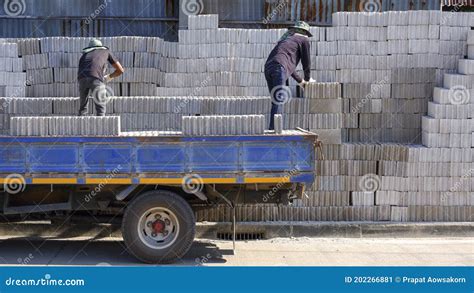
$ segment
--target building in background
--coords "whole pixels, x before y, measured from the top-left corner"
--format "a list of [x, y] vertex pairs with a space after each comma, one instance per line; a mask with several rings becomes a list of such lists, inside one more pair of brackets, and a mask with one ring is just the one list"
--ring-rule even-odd
[[[157, 36], [170, 40], [176, 40], [178, 27], [182, 28], [186, 27], [186, 15], [182, 8], [197, 14], [219, 14], [220, 27], [244, 27], [248, 28], [281, 27], [298, 20], [304, 20], [313, 25], [327, 26], [332, 23], [332, 13], [339, 11], [380, 11], [403, 10], [440, 10], [440, 0], [254, 0], [96, 0], [0, 0], [0, 38], [63, 36], [75, 37], [106, 36]], [[452, 4], [459, 1], [462, 5], [472, 4], [473, 0], [441, 0], [447, 4]]]

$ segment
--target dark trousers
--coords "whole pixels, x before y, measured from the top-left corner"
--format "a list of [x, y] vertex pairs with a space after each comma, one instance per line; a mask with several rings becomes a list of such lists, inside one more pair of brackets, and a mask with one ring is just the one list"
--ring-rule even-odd
[[285, 69], [280, 65], [273, 65], [265, 68], [265, 76], [270, 94], [272, 103], [269, 129], [274, 131], [274, 114], [282, 114], [283, 104], [287, 102], [291, 96], [289, 96], [289, 88], [285, 88], [287, 79]]
[[79, 116], [87, 115], [88, 111], [88, 105], [89, 97], [91, 96], [94, 102], [97, 114], [97, 116], [105, 116], [106, 108], [106, 97], [107, 93], [105, 84], [101, 81], [95, 78], [83, 78], [79, 80], [80, 103]]

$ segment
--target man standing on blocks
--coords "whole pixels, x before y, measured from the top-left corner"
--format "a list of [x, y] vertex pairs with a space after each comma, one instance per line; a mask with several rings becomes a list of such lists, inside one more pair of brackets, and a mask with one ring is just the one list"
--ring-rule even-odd
[[[310, 76], [311, 61], [309, 37], [312, 37], [309, 25], [305, 22], [299, 21], [293, 26], [289, 27], [287, 32], [284, 34], [270, 54], [265, 65], [265, 76], [272, 100], [272, 104], [269, 129], [274, 130], [274, 114], [282, 114], [282, 107], [284, 103], [288, 102], [291, 96], [291, 90], [285, 85], [290, 76], [296, 80], [299, 86], [303, 87], [309, 82], [315, 82]], [[304, 73], [304, 80], [296, 73], [296, 67], [301, 60]]]
[[[107, 47], [103, 46], [100, 40], [96, 39], [92, 39], [90, 42], [88, 47], [82, 50], [83, 54], [79, 62], [78, 77], [80, 97], [80, 103], [79, 116], [84, 116], [88, 111], [88, 100], [89, 96], [93, 97], [98, 117], [99, 116], [105, 116], [106, 107], [106, 97], [107, 93], [105, 83], [109, 82], [114, 78], [119, 76], [124, 73], [124, 69], [117, 59], [112, 54]], [[107, 63], [110, 63], [115, 69], [114, 73], [104, 76], [107, 69]]]

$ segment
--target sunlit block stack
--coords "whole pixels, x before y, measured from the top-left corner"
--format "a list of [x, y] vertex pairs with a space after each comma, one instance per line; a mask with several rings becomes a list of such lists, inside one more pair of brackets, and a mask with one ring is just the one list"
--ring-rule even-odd
[[[423, 144], [429, 147], [440, 147], [469, 148], [474, 146], [474, 136], [473, 138], [474, 127], [474, 59], [460, 59], [459, 64], [458, 73], [445, 74], [444, 78], [443, 87], [438, 87], [434, 89], [434, 96], [433, 101], [429, 102], [428, 109], [428, 116], [424, 116], [422, 122], [422, 134]], [[470, 31], [467, 40], [468, 46], [474, 46], [474, 31]]]
[[84, 117], [73, 117], [69, 116], [57, 117], [19, 117], [11, 118], [10, 135], [15, 136], [91, 136], [116, 136], [120, 135], [120, 117], [115, 116], [103, 117], [88, 116]]

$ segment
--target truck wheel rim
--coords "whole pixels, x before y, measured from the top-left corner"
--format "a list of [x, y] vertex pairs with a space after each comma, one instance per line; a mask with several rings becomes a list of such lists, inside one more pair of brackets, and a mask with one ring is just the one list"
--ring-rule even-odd
[[179, 223], [177, 217], [171, 210], [160, 207], [152, 208], [143, 213], [138, 223], [138, 234], [141, 241], [147, 246], [153, 249], [164, 249], [172, 245], [177, 239], [179, 232]]

